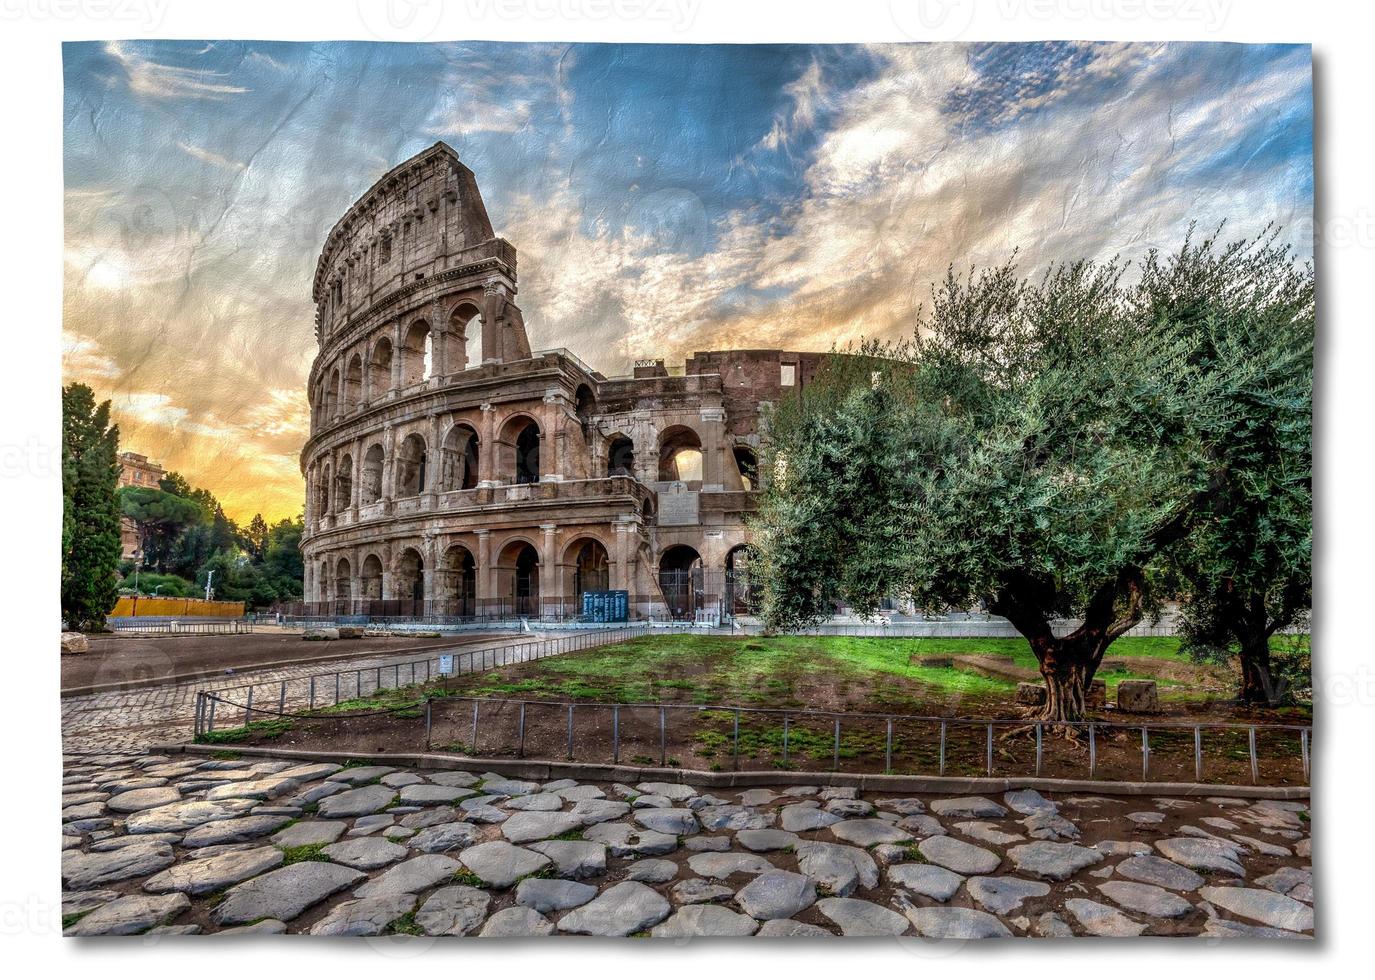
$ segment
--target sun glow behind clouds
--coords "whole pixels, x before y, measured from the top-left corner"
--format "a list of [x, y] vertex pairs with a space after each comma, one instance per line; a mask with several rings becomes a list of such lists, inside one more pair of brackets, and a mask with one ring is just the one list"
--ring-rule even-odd
[[66, 216], [64, 374], [112, 398], [125, 447], [146, 453], [214, 491], [238, 519], [296, 514], [303, 496], [297, 457], [309, 427], [303, 386], [315, 348], [310, 288], [315, 256], [331, 224], [383, 171], [437, 139], [450, 141], [476, 173], [496, 229], [520, 250], [521, 303], [534, 347], [568, 346], [605, 373], [622, 373], [638, 355], [679, 359], [696, 349], [775, 346], [823, 350], [863, 336], [905, 336], [927, 289], [948, 267], [1000, 262], [1017, 247], [1028, 273], [1055, 259], [1135, 257], [1151, 246], [1174, 247], [1190, 220], [1247, 235], [1276, 220], [1308, 256], [1312, 198], [1310, 54], [1306, 46], [1111, 44], [714, 47], [655, 46], [112, 43], [66, 45]]

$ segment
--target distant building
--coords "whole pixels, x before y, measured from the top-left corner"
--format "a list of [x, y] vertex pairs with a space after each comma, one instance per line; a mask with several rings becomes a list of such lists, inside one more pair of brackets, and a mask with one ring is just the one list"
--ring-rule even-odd
[[[144, 455], [132, 452], [123, 452], [119, 454], [120, 472], [118, 479], [118, 487], [131, 486], [158, 488], [167, 471], [159, 464], [151, 461]], [[129, 519], [121, 518], [122, 559], [133, 560], [138, 554], [141, 543], [136, 525]]]

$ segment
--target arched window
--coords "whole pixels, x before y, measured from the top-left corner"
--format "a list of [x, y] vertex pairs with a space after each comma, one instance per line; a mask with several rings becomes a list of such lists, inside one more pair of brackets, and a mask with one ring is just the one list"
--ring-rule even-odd
[[440, 490], [447, 491], [473, 489], [478, 485], [479, 437], [472, 427], [462, 422], [451, 427], [441, 448], [440, 469]]
[[352, 575], [350, 563], [346, 557], [341, 557], [338, 561], [336, 568], [334, 599], [344, 601], [352, 600]]
[[592, 539], [574, 543], [568, 551], [572, 557], [573, 575], [572, 591], [575, 603], [575, 610], [580, 610], [582, 606], [582, 597], [585, 592], [603, 592], [609, 590], [610, 574], [609, 558], [605, 548], [598, 540]]
[[424, 560], [415, 548], [406, 548], [401, 554], [397, 562], [393, 589], [396, 598], [420, 603], [424, 598]]
[[416, 320], [406, 331], [401, 351], [401, 387], [407, 387], [421, 383], [430, 377], [432, 354], [432, 339], [429, 324], [423, 320]]
[[755, 605], [750, 586], [749, 568], [751, 553], [748, 545], [738, 545], [727, 553], [725, 567], [726, 600], [725, 609], [733, 615], [749, 614], [755, 611]]
[[445, 356], [447, 361], [446, 370], [451, 372], [475, 368], [481, 365], [481, 346], [482, 320], [479, 310], [474, 304], [464, 302], [450, 314]]
[[335, 482], [334, 496], [335, 508], [341, 510], [352, 506], [353, 472], [353, 461], [351, 455], [345, 455], [341, 460]]
[[411, 433], [403, 441], [398, 449], [395, 462], [396, 496], [400, 498], [416, 496], [426, 488], [427, 466], [426, 446], [423, 437], [417, 433]]
[[758, 490], [758, 467], [756, 454], [753, 449], [747, 446], [736, 445], [733, 454], [741, 479], [743, 487], [746, 491]]
[[360, 502], [365, 505], [373, 503], [380, 499], [382, 492], [382, 486], [384, 462], [384, 452], [381, 444], [375, 443], [369, 447], [364, 456], [361, 476], [360, 495]]
[[368, 400], [375, 401], [391, 389], [392, 377], [393, 346], [389, 338], [383, 337], [377, 342], [369, 363], [368, 380]]
[[443, 614], [468, 617], [476, 615], [476, 563], [471, 552], [463, 545], [454, 545], [446, 551], [442, 565], [441, 600], [443, 604]]
[[316, 518], [324, 517], [330, 513], [331, 467], [326, 463], [322, 470], [316, 486]]
[[345, 401], [344, 405], [345, 411], [350, 411], [356, 408], [362, 403], [363, 395], [362, 389], [363, 375], [363, 367], [361, 355], [355, 353], [349, 361], [345, 375], [344, 394]]
[[702, 480], [702, 450], [700, 438], [694, 430], [684, 426], [672, 426], [663, 432], [660, 439], [659, 464], [659, 480], [665, 482], [681, 481], [686, 482]]
[[610, 439], [607, 460], [607, 476], [630, 476], [634, 474], [634, 444], [630, 438], [622, 434], [617, 434]]
[[503, 602], [513, 614], [525, 616], [538, 615], [540, 611], [541, 579], [538, 553], [528, 542], [512, 541], [503, 548], [498, 559], [499, 593]]
[[360, 576], [360, 598], [372, 600], [381, 600], [383, 596], [382, 592], [383, 570], [382, 563], [376, 554], [369, 554], [363, 561]]

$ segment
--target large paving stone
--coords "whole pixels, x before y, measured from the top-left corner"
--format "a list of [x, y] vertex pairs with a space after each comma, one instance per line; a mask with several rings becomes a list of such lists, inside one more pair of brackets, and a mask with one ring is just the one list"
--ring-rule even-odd
[[317, 844], [331, 844], [340, 838], [348, 827], [347, 823], [342, 821], [302, 820], [281, 830], [272, 836], [271, 842], [280, 848], [288, 848], [306, 846]]
[[844, 936], [880, 936], [901, 935], [909, 928], [909, 922], [905, 917], [878, 904], [858, 899], [837, 897], [822, 899], [816, 903], [816, 908], [827, 918], [836, 923]]
[[814, 882], [807, 875], [781, 870], [772, 870], [759, 875], [736, 894], [735, 899], [741, 909], [756, 920], [788, 919], [814, 904], [816, 900], [816, 890]]
[[796, 853], [799, 870], [827, 889], [833, 896], [846, 897], [858, 887], [873, 888], [877, 886], [879, 878], [878, 866], [866, 851], [848, 845], [809, 841], [797, 846]]
[[451, 878], [460, 867], [459, 861], [440, 854], [424, 854], [398, 864], [356, 889], [354, 895], [358, 898], [370, 898], [391, 895], [419, 893]]
[[300, 915], [303, 911], [337, 892], [356, 884], [365, 877], [363, 872], [332, 863], [313, 861], [305, 861], [275, 870], [235, 886], [227, 892], [224, 899], [211, 912], [212, 921], [220, 925], [238, 925], [266, 918], [273, 918], [288, 922]]
[[561, 879], [526, 878], [517, 885], [515, 901], [518, 905], [527, 906], [541, 913], [547, 913], [579, 907], [592, 900], [597, 895], [597, 888], [593, 885]]
[[889, 880], [895, 887], [908, 889], [939, 901], [947, 901], [956, 893], [965, 879], [961, 876], [945, 868], [932, 864], [909, 863], [890, 866], [886, 871]]
[[639, 860], [626, 869], [626, 880], [639, 881], [651, 884], [661, 884], [672, 880], [678, 876], [678, 865], [674, 862], [666, 859], [648, 858]]
[[756, 830], [772, 826], [775, 818], [773, 813], [742, 805], [727, 804], [725, 805], [709, 805], [695, 811], [697, 819], [705, 830], [710, 831], [728, 830], [733, 831]]
[[935, 800], [930, 803], [931, 812], [943, 818], [952, 819], [996, 818], [1006, 816], [1007, 810], [998, 804], [983, 797], [974, 797]]
[[333, 763], [305, 763], [290, 767], [277, 773], [278, 777], [295, 780], [302, 784], [322, 779], [341, 771], [343, 767]]
[[355, 817], [373, 814], [389, 805], [396, 794], [391, 788], [380, 785], [366, 785], [329, 796], [320, 801], [317, 810], [318, 815], [324, 818]]
[[697, 833], [701, 829], [698, 819], [689, 808], [653, 808], [637, 810], [634, 815], [634, 820], [645, 828], [661, 833], [679, 836], [683, 836]]
[[461, 799], [477, 795], [474, 790], [451, 786], [420, 784], [412, 784], [399, 788], [400, 805], [427, 806], [435, 804], [451, 804]]
[[492, 898], [484, 890], [462, 885], [455, 885], [439, 889], [432, 894], [415, 914], [415, 922], [427, 935], [434, 936], [448, 935], [455, 936], [467, 935], [480, 925], [486, 916]]
[[917, 932], [926, 938], [957, 940], [1008, 938], [1013, 935], [1000, 919], [986, 912], [968, 908], [945, 906], [908, 909], [907, 917]]
[[698, 878], [692, 878], [677, 882], [670, 890], [673, 901], [676, 905], [686, 905], [707, 902], [719, 902], [733, 897], [736, 893], [732, 888]]
[[185, 801], [138, 812], [126, 820], [126, 831], [131, 834], [174, 832], [183, 832], [206, 823], [230, 819], [242, 815], [256, 805], [257, 801], [244, 799], [210, 802], [199, 800]]
[[114, 851], [85, 854], [73, 850], [62, 854], [62, 878], [65, 887], [75, 890], [88, 889], [98, 885], [151, 875], [173, 864], [175, 860], [172, 847], [165, 843], [154, 843], [146, 845], [131, 845]]
[[756, 935], [762, 937], [778, 938], [832, 936], [832, 933], [818, 926], [793, 920], [768, 920], [761, 925]]
[[820, 829], [840, 822], [842, 818], [811, 803], [786, 805], [780, 812], [780, 824], [783, 830], [791, 832], [802, 832]]
[[627, 815], [631, 810], [631, 806], [626, 802], [598, 799], [583, 799], [576, 802], [570, 812], [585, 824], [603, 823], [608, 821], [619, 820]]
[[105, 804], [111, 810], [118, 813], [134, 813], [178, 802], [182, 796], [176, 787], [166, 786], [148, 788], [139, 788], [120, 793], [108, 799]]
[[462, 864], [476, 875], [487, 885], [497, 888], [507, 888], [519, 879], [536, 872], [551, 864], [550, 858], [535, 851], [515, 846], [505, 841], [489, 841], [463, 850], [458, 857]]
[[754, 854], [735, 852], [710, 852], [693, 854], [688, 859], [688, 865], [694, 873], [702, 877], [712, 879], [725, 879], [736, 873], [755, 875], [774, 870], [774, 865], [766, 859]]
[[492, 915], [484, 924], [478, 935], [485, 938], [509, 938], [552, 935], [555, 930], [554, 924], [534, 909], [518, 906], [503, 909]]
[[607, 870], [607, 846], [595, 841], [571, 841], [555, 840], [532, 843], [529, 849], [545, 855], [553, 861], [557, 873], [563, 877], [584, 878], [605, 874]]
[[564, 915], [557, 923], [558, 929], [563, 932], [603, 936], [624, 936], [644, 930], [663, 920], [672, 911], [669, 902], [656, 891], [639, 882], [622, 882], [612, 886], [591, 902]]
[[716, 905], [690, 905], [680, 909], [671, 916], [651, 929], [651, 936], [657, 938], [684, 938], [713, 936], [730, 937], [748, 936], [754, 934], [760, 925], [755, 919]]
[[503, 804], [509, 809], [519, 811], [530, 811], [553, 812], [562, 810], [565, 801], [560, 795], [552, 793], [541, 792], [523, 796], [514, 797]]
[[682, 802], [700, 795], [696, 789], [686, 784], [661, 782], [642, 782], [635, 787], [640, 794], [663, 796], [675, 802]]
[[911, 835], [885, 821], [877, 819], [849, 819], [832, 825], [828, 828], [831, 834], [840, 840], [865, 848], [884, 843], [894, 843], [911, 840]]
[[182, 846], [189, 848], [198, 848], [221, 844], [245, 842], [271, 834], [291, 822], [291, 818], [283, 815], [250, 815], [211, 823], [192, 829], [183, 837]]
[[285, 860], [282, 852], [275, 847], [266, 846], [214, 855], [203, 859], [185, 861], [172, 866], [148, 879], [143, 886], [144, 890], [153, 893], [180, 892], [192, 895], [203, 895], [221, 891], [230, 886], [278, 867]]
[[613, 857], [646, 856], [655, 856], [671, 853], [679, 848], [678, 836], [650, 830], [641, 830], [625, 823], [613, 822], [594, 825], [584, 831], [584, 839], [605, 844]]
[[1043, 883], [1007, 876], [995, 877], [971, 877], [965, 885], [971, 897], [988, 911], [998, 915], [1007, 915], [1017, 909], [1029, 898], [1043, 897], [1049, 893], [1049, 886]]
[[583, 822], [578, 816], [569, 813], [529, 811], [514, 813], [500, 825], [504, 837], [516, 845], [555, 837], [583, 828]]
[[771, 829], [749, 829], [740, 831], [736, 835], [736, 839], [740, 845], [752, 851], [763, 852], [782, 850], [797, 846], [802, 840], [797, 834], [781, 830]]
[[206, 799], [213, 801], [231, 798], [245, 798], [268, 800], [296, 792], [301, 786], [297, 781], [276, 776], [270, 776], [259, 779], [240, 782], [226, 786], [217, 787], [207, 792]]
[[1314, 914], [1312, 908], [1296, 900], [1266, 889], [1214, 886], [1204, 886], [1199, 892], [1203, 899], [1234, 914], [1273, 928], [1299, 932], [1311, 930], [1314, 925]]
[[404, 858], [408, 852], [406, 847], [378, 837], [364, 837], [350, 839], [324, 847], [323, 852], [330, 860], [349, 867], [365, 871], [375, 870]]
[[1106, 882], [1098, 886], [1099, 890], [1116, 904], [1128, 910], [1159, 918], [1177, 918], [1193, 911], [1194, 906], [1180, 896], [1155, 885], [1138, 882], [1117, 880]]
[[1136, 921], [1116, 910], [1102, 904], [1087, 899], [1075, 898], [1066, 901], [1065, 908], [1087, 933], [1095, 936], [1110, 937], [1138, 937], [1147, 928], [1145, 924]]
[[326, 916], [310, 928], [309, 934], [315, 936], [376, 936], [382, 934], [389, 924], [410, 912], [415, 907], [416, 897], [410, 894], [400, 894], [373, 897], [343, 902], [332, 908]]
[[64, 930], [64, 935], [79, 936], [131, 935], [140, 933], [169, 922], [187, 910], [191, 903], [185, 894], [177, 893], [163, 896], [132, 895], [118, 898], [90, 912], [72, 926]]
[[1003, 799], [1005, 804], [1014, 811], [1027, 816], [1038, 813], [1056, 811], [1057, 805], [1043, 796], [1037, 791], [1033, 789], [1019, 789], [1004, 793]]
[[482, 780], [481, 791], [485, 794], [511, 797], [536, 793], [541, 789], [540, 784], [528, 781], [499, 778]]
[[474, 824], [462, 821], [437, 824], [420, 831], [408, 840], [408, 845], [416, 850], [428, 853], [438, 853], [472, 846], [481, 841], [483, 836], [482, 831]]
[[1205, 881], [1203, 877], [1190, 869], [1167, 859], [1151, 854], [1130, 857], [1118, 864], [1115, 869], [1117, 874], [1123, 877], [1177, 891], [1192, 891], [1201, 887]]
[[357, 766], [346, 768], [342, 768], [331, 776], [334, 781], [346, 783], [355, 786], [361, 786], [378, 780], [383, 776], [396, 771], [394, 767], [384, 766]]
[[961, 874], [987, 874], [996, 870], [1001, 863], [1001, 856], [984, 848], [947, 836], [938, 836], [925, 839], [918, 844], [918, 851], [926, 860]]
[[1078, 871], [1103, 861], [1102, 853], [1094, 849], [1072, 844], [1047, 841], [1038, 841], [1008, 848], [1007, 854], [1017, 870], [1050, 880], [1065, 880]]
[[1156, 841], [1155, 846], [1165, 858], [1184, 866], [1201, 872], [1224, 872], [1242, 877], [1246, 874], [1240, 862], [1238, 846], [1212, 838], [1179, 837]]
[[472, 773], [454, 770], [450, 771], [429, 772], [426, 774], [429, 782], [440, 785], [455, 786], [466, 788], [474, 787], [480, 780], [478, 776]]

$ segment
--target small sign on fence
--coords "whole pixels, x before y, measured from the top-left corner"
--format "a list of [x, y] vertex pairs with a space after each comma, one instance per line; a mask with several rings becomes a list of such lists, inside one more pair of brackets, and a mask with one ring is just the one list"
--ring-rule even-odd
[[454, 654], [439, 654], [438, 674], [441, 676], [451, 676], [454, 672]]
[[612, 623], [628, 621], [628, 592], [624, 590], [584, 592], [582, 596], [582, 616], [585, 621], [596, 623]]

